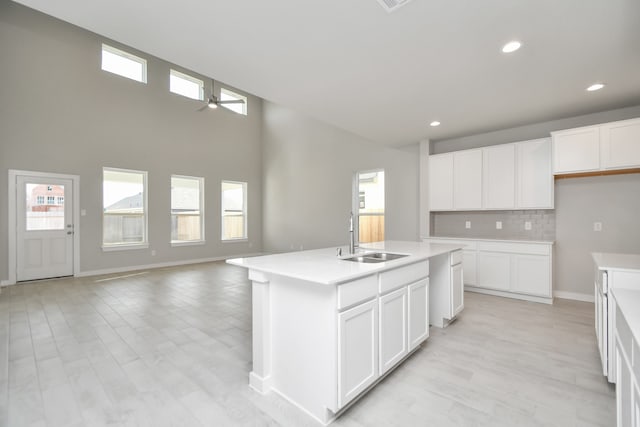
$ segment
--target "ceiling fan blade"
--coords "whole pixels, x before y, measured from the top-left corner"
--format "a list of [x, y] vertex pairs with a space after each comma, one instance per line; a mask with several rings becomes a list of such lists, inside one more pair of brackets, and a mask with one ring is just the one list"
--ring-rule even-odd
[[197, 110], [198, 112], [206, 110], [208, 108], [208, 104], [206, 104]]

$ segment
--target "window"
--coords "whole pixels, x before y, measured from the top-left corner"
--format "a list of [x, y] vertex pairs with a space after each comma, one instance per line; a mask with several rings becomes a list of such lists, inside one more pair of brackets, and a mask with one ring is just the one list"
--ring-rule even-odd
[[221, 87], [221, 91], [220, 100], [223, 101], [242, 101], [242, 102], [227, 104], [222, 104], [220, 105], [235, 112], [239, 114], [246, 115], [247, 113], [247, 97], [236, 93], [230, 90]]
[[103, 168], [103, 249], [129, 247], [147, 247], [147, 172], [108, 168]]
[[204, 218], [203, 213], [204, 199], [204, 178], [180, 176], [171, 175], [171, 240], [172, 244], [177, 244], [193, 242], [200, 242], [204, 241]]
[[358, 239], [360, 243], [364, 243], [380, 241], [384, 240], [385, 183], [383, 169], [376, 171], [360, 172], [356, 174], [355, 192], [354, 197], [354, 212], [357, 212]]
[[60, 205], [64, 205], [64, 197], [60, 197], [62, 196], [58, 197], [57, 198], [57, 204]]
[[44, 205], [45, 199], [45, 197], [43, 196], [37, 196], [37, 199], [36, 204], [39, 205]]
[[238, 240], [247, 238], [247, 183], [239, 182], [223, 181], [221, 186], [222, 208], [222, 240]]
[[201, 80], [172, 69], [170, 71], [170, 91], [183, 96], [197, 100], [204, 100], [204, 82]]
[[47, 196], [47, 205], [55, 205], [55, 197], [53, 196]]
[[147, 83], [147, 65], [145, 60], [136, 56], [104, 44], [102, 46], [102, 70], [106, 71], [143, 83]]

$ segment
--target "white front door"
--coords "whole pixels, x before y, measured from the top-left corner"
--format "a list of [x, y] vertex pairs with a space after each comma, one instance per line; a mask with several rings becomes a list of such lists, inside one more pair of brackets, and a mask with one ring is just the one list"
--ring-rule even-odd
[[16, 221], [16, 240], [17, 264], [16, 277], [17, 281], [21, 281], [68, 276], [73, 275], [74, 269], [73, 262], [74, 258], [73, 189], [73, 181], [69, 179], [35, 176], [17, 176]]

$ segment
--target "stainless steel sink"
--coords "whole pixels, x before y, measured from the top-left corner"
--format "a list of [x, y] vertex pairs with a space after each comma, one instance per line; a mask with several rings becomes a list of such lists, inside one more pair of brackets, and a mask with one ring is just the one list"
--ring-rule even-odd
[[405, 254], [386, 253], [382, 252], [377, 252], [375, 253], [367, 253], [360, 255], [348, 258], [344, 258], [343, 260], [355, 262], [366, 263], [378, 263], [393, 260], [404, 257], [409, 256]]

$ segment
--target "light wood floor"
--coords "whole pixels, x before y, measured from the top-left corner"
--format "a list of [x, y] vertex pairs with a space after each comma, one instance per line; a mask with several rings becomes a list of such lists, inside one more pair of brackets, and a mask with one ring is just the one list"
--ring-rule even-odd
[[[261, 396], [247, 387], [251, 362], [250, 286], [244, 270], [218, 262], [192, 266], [94, 278], [56, 280], [5, 287], [0, 295], [0, 426], [317, 426], [314, 421], [275, 394]], [[465, 308], [459, 320], [444, 330], [431, 328], [431, 339], [414, 355], [349, 410], [333, 425], [350, 427], [385, 426], [611, 426], [615, 425], [615, 393], [600, 374], [593, 325], [593, 304], [561, 300], [550, 306], [465, 292]]]

